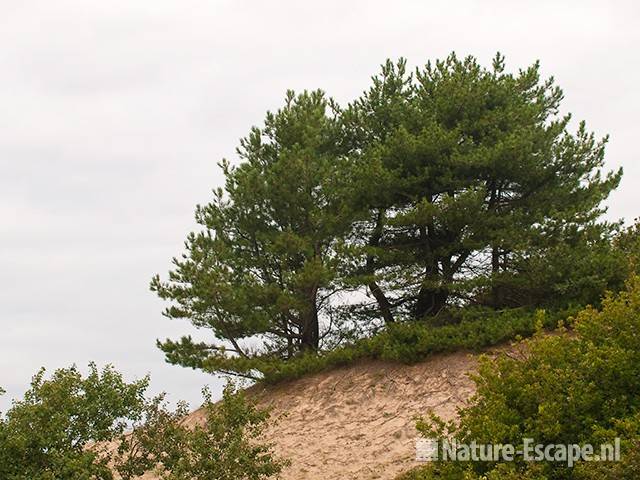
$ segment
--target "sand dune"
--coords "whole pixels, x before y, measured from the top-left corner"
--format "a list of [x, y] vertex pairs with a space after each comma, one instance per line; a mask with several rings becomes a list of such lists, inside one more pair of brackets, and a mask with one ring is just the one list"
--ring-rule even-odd
[[[271, 408], [271, 424], [265, 434], [267, 440], [274, 444], [276, 453], [291, 460], [291, 465], [282, 473], [283, 480], [359, 480], [390, 479], [418, 464], [415, 460], [415, 417], [432, 409], [446, 420], [456, 417], [456, 410], [474, 393], [474, 385], [467, 375], [476, 368], [476, 356], [463, 352], [445, 355], [439, 355], [419, 364], [408, 366], [376, 361], [363, 363], [314, 375], [276, 386], [257, 386], [249, 389], [261, 406]], [[202, 422], [202, 412], [196, 411], [190, 415], [189, 422]]]

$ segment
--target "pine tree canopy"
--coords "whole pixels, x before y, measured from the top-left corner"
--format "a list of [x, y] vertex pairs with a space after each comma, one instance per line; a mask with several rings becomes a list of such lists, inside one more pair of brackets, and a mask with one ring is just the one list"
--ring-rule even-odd
[[195, 326], [212, 330], [213, 342], [196, 344], [190, 337], [158, 343], [170, 362], [212, 371], [255, 377], [263, 360], [293, 358], [301, 353], [333, 348], [341, 342], [363, 337], [389, 323], [408, 321], [441, 322], [449, 308], [476, 304], [495, 309], [526, 306], [539, 307], [560, 294], [564, 302], [593, 302], [614, 275], [615, 267], [603, 260], [618, 226], [601, 221], [603, 202], [620, 181], [622, 171], [604, 171], [605, 139], [597, 139], [582, 122], [570, 129], [570, 116], [559, 114], [563, 95], [552, 79], [541, 80], [537, 63], [515, 75], [505, 71], [504, 57], [497, 55], [490, 68], [484, 68], [471, 56], [460, 61], [454, 54], [409, 73], [405, 61], [387, 61], [362, 96], [343, 108], [320, 91], [287, 94], [284, 105], [240, 141], [237, 162], [220, 162], [226, 181], [209, 204], [197, 207], [196, 219], [202, 230], [188, 235], [185, 254], [175, 260], [167, 279], [153, 278], [151, 288], [170, 303], [165, 316], [190, 320]]

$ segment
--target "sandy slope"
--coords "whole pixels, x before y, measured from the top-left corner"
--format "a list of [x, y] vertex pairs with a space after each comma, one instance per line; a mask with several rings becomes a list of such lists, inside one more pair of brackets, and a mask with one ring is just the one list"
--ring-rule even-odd
[[[266, 433], [267, 440], [275, 445], [276, 452], [292, 461], [282, 476], [284, 480], [304, 480], [393, 479], [397, 474], [415, 466], [415, 416], [423, 414], [430, 408], [447, 420], [455, 417], [457, 407], [463, 404], [474, 391], [474, 386], [467, 374], [476, 367], [476, 357], [464, 352], [436, 356], [420, 364], [408, 366], [379, 362], [368, 362], [315, 375], [277, 386], [250, 388], [251, 393], [257, 396], [261, 405], [272, 408], [271, 425]], [[195, 410], [188, 422], [201, 422], [201, 412]]]

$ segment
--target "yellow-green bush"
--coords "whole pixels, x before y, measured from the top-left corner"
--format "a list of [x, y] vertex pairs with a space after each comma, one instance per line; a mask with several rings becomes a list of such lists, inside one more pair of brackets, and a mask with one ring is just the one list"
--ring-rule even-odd
[[638, 447], [640, 426], [640, 280], [633, 276], [626, 291], [605, 297], [600, 311], [590, 307], [581, 311], [572, 323], [576, 333], [551, 336], [537, 336], [527, 342], [528, 354], [525, 359], [517, 360], [504, 356], [494, 359], [484, 358], [475, 379], [478, 389], [469, 407], [461, 411], [460, 422], [445, 424], [434, 417], [417, 423], [419, 430], [428, 437], [455, 438], [462, 443], [511, 444], [522, 447], [522, 439], [531, 438], [542, 444], [600, 444], [617, 436], [622, 438], [622, 462], [579, 464], [572, 469], [561, 463], [526, 463], [517, 457], [515, 462], [499, 464], [483, 462], [436, 462], [406, 475], [404, 479], [509, 479], [514, 478], [537, 479], [635, 479], [640, 477]]

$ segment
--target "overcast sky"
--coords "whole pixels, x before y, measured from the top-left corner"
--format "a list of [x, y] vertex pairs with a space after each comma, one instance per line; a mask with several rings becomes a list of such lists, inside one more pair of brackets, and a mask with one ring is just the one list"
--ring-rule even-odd
[[413, 66], [455, 51], [461, 56], [473, 54], [488, 66], [497, 49], [506, 54], [507, 68], [514, 71], [540, 58], [545, 75], [553, 74], [567, 95], [563, 106], [599, 134], [610, 133], [607, 166], [626, 168], [622, 186], [610, 199], [610, 218], [638, 217], [640, 169], [636, 160], [640, 105], [640, 7], [633, 1], [476, 1], [308, 1], [0, 0], [0, 384], [9, 392], [0, 402], [0, 411], [24, 391], [32, 374], [42, 365], [52, 369], [76, 363], [112, 363], [130, 379], [151, 373], [154, 387], [196, 404], [204, 383], [218, 390], [220, 382], [208, 375], [166, 364], [154, 340], [192, 332], [188, 322], [169, 321], [160, 315], [162, 305], [147, 288], [151, 275], [168, 271], [170, 258], [181, 252], [184, 237], [193, 226], [194, 205], [208, 201], [210, 190], [223, 180], [215, 163], [223, 157], [233, 158], [238, 139], [263, 118], [265, 111], [280, 106], [286, 89], [323, 89], [343, 103], [364, 91], [383, 59], [405, 56]]

